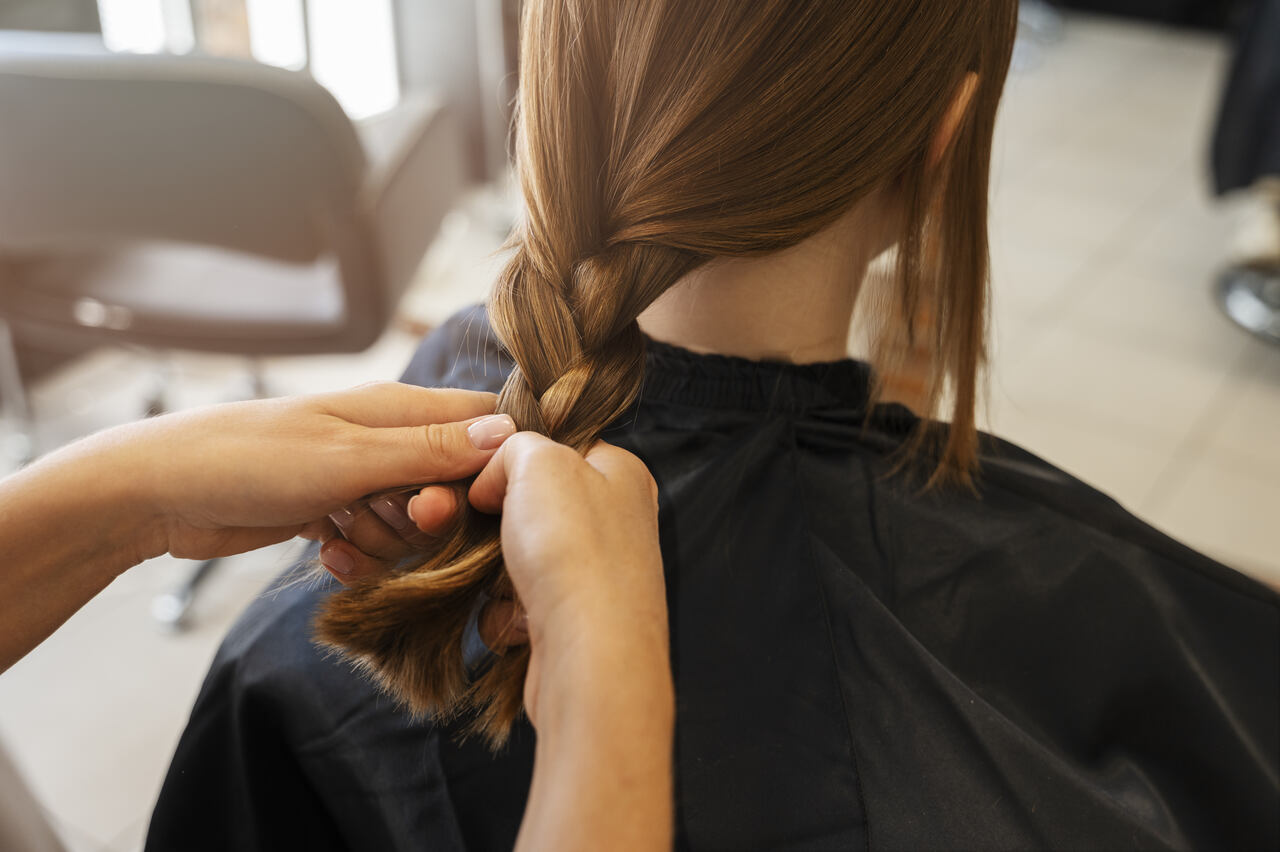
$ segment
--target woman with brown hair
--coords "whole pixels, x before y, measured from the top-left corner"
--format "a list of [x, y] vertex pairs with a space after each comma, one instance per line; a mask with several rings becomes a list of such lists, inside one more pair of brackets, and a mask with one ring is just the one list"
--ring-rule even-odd
[[[517, 162], [527, 210], [486, 312], [463, 313], [426, 341], [404, 377], [412, 383], [502, 389], [498, 407], [520, 425], [584, 452], [602, 436], [640, 455], [658, 481], [676, 693], [675, 838], [681, 849], [1260, 846], [1277, 840], [1280, 609], [1275, 593], [1170, 541], [1082, 484], [1018, 449], [976, 433], [974, 412], [985, 351], [988, 174], [993, 128], [1016, 25], [1015, 0], [528, 0], [523, 15]], [[151, 848], [278, 848], [306, 823], [310, 848], [510, 848], [527, 795], [535, 738], [519, 709], [528, 654], [514, 646], [469, 670], [461, 651], [478, 607], [507, 591], [494, 519], [473, 511], [423, 565], [354, 581], [348, 590], [293, 588], [251, 607], [223, 646], [199, 699], [152, 820]], [[930, 377], [923, 420], [900, 406], [876, 405], [876, 372], [844, 356], [855, 301], [879, 332], [879, 351], [902, 351], [917, 316], [929, 315]], [[886, 280], [858, 299], [873, 259], [893, 247]], [[349, 543], [327, 543], [323, 558], [336, 571], [358, 564]], [[310, 641], [317, 637], [357, 662], [391, 697]]]

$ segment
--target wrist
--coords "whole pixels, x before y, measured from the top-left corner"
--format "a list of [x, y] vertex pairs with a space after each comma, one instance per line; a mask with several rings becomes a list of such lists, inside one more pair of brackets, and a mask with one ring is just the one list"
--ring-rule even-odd
[[674, 722], [674, 689], [665, 632], [660, 641], [637, 630], [624, 633], [599, 631], [579, 633], [550, 640], [539, 652], [544, 662], [539, 675], [539, 728], [556, 727], [578, 730], [582, 725], [605, 717], [617, 720], [642, 720], [646, 726], [670, 727]]
[[64, 507], [65, 523], [93, 533], [96, 553], [104, 557], [103, 566], [109, 565], [116, 574], [138, 563], [167, 552], [164, 517], [151, 482], [151, 466], [145, 458], [134, 458], [128, 438], [129, 427], [120, 427], [73, 444], [47, 458], [48, 469], [47, 486]]

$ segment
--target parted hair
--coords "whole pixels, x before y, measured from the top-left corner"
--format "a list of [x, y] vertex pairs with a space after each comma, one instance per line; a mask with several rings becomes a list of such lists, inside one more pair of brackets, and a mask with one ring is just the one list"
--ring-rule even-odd
[[[526, 212], [512, 239], [513, 253], [491, 294], [488, 317], [515, 364], [497, 403], [518, 425], [584, 451], [635, 401], [642, 379], [645, 343], [636, 317], [677, 281], [713, 258], [760, 256], [796, 245], [825, 228], [876, 190], [889, 189], [901, 205], [901, 223], [882, 331], [916, 335], [915, 316], [929, 315], [930, 407], [950, 400], [949, 427], [931, 433], [928, 417], [921, 421], [936, 485], [967, 481], [977, 462], [975, 411], [979, 373], [985, 361], [988, 262], [987, 197], [993, 127], [1016, 29], [1016, 0], [526, 0], [522, 10], [515, 156]], [[365, 666], [383, 687], [415, 711], [443, 717], [462, 711], [474, 713], [472, 728], [500, 745], [521, 710], [528, 649], [508, 650], [472, 682], [459, 653], [466, 624], [479, 595], [508, 591], [495, 519], [470, 511], [427, 564], [335, 593], [317, 618], [317, 638]], [[930, 161], [931, 144], [968, 72], [977, 73], [977, 89], [943, 161]]]

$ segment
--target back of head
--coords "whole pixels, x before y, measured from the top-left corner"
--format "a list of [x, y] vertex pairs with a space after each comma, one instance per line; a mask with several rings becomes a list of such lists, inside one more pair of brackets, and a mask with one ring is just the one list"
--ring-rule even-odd
[[[907, 328], [927, 297], [934, 322], [932, 400], [949, 391], [955, 408], [935, 459], [935, 482], [964, 481], [974, 466], [976, 385], [985, 350], [987, 185], [993, 124], [1016, 28], [1016, 0], [525, 0], [522, 27], [517, 162], [528, 212], [513, 240], [515, 251], [490, 299], [490, 321], [516, 363], [498, 403], [519, 424], [584, 451], [634, 400], [642, 378], [644, 342], [636, 317], [663, 292], [711, 258], [759, 256], [793, 246], [821, 231], [878, 190], [892, 191], [902, 211], [889, 323]], [[467, 684], [459, 650], [461, 634], [476, 595], [503, 582], [496, 524], [471, 516], [427, 566], [334, 596], [318, 624], [320, 638], [365, 662], [388, 688], [415, 709], [440, 713], [471, 704], [481, 710], [476, 728], [499, 741], [519, 711], [527, 653], [508, 652], [475, 683]], [[977, 76], [977, 91], [944, 159], [930, 154], [953, 97], [971, 72]]]

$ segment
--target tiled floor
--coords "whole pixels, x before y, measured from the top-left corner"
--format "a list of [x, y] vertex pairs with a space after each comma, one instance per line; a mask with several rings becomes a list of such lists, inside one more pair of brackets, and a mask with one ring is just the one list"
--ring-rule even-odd
[[[988, 424], [1098, 486], [1159, 527], [1238, 568], [1280, 583], [1280, 554], [1273, 527], [1280, 511], [1280, 350], [1257, 343], [1222, 319], [1209, 296], [1210, 279], [1225, 257], [1230, 219], [1206, 192], [1205, 150], [1226, 50], [1214, 37], [1073, 17], [1061, 41], [1010, 81], [995, 166], [994, 226], [996, 351]], [[150, 598], [190, 569], [169, 559], [154, 560], [121, 578], [30, 656], [0, 678], [0, 732], [73, 850], [136, 850], [174, 742], [217, 642], [236, 613], [292, 558], [290, 546], [228, 560], [201, 597], [191, 632], [163, 636], [149, 621]], [[450, 222], [404, 309], [409, 321], [360, 357], [268, 360], [267, 379], [276, 392], [316, 391], [396, 375], [415, 345], [414, 323], [436, 323], [456, 307], [480, 299], [492, 277], [505, 208], [478, 198]], [[133, 416], [150, 379], [140, 357], [104, 351], [45, 381], [37, 393], [44, 447]], [[234, 360], [186, 356], [175, 359], [175, 406], [214, 401], [242, 391]]]

